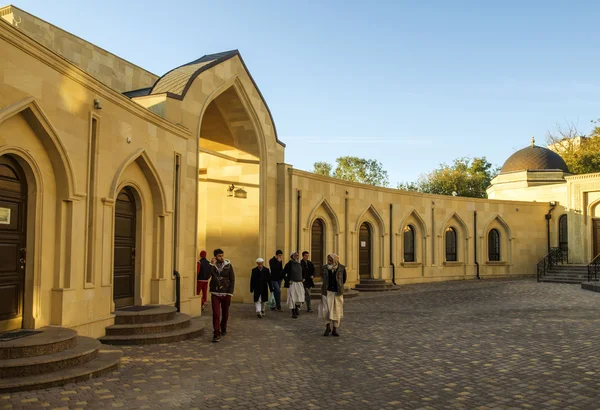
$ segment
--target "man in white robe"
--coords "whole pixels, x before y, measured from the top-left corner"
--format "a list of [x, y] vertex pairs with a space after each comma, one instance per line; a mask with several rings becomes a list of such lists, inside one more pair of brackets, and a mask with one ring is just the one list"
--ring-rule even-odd
[[305, 301], [305, 291], [303, 283], [303, 275], [298, 252], [295, 251], [290, 254], [290, 260], [284, 268], [284, 275], [286, 284], [289, 284], [287, 302], [288, 300], [288, 306], [292, 313], [292, 318], [298, 318], [302, 306]]
[[326, 328], [324, 336], [332, 335], [339, 338], [338, 329], [340, 325], [343, 314], [343, 306], [344, 300], [343, 295], [344, 291], [344, 287], [347, 277], [345, 266], [339, 263], [339, 257], [335, 254], [330, 254], [327, 258], [327, 265], [323, 266], [321, 274], [322, 278], [322, 301], [319, 307], [319, 316], [326, 321]]

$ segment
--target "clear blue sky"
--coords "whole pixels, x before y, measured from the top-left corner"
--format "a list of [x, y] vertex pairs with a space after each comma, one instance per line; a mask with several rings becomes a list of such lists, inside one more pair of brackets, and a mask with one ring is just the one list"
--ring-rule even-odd
[[316, 160], [334, 161], [337, 156], [354, 155], [380, 160], [390, 174], [391, 185], [411, 179], [459, 156], [484, 156], [499, 166], [512, 152], [527, 145], [534, 134], [539, 143], [544, 142], [546, 132], [559, 123], [574, 121], [587, 133], [590, 120], [600, 117], [599, 36], [600, 2], [594, 1], [406, 1], [371, 1], [255, 0], [201, 1], [195, 0], [147, 1], [15, 0], [15, 5], [159, 75], [172, 68], [206, 54], [238, 48], [272, 111], [280, 139], [287, 143], [286, 162], [309, 171]]

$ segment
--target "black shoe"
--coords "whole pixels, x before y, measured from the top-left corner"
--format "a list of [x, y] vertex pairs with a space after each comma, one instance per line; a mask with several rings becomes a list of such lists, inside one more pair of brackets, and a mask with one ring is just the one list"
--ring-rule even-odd
[[281, 312], [282, 310], [282, 308], [281, 307], [277, 307], [277, 311]]
[[336, 328], [334, 327], [332, 331], [332, 336], [339, 337], [339, 335]]
[[276, 309], [277, 308], [274, 307], [270, 308], [272, 311], [275, 311]]
[[262, 314], [260, 312], [256, 312], [258, 313], [256, 314], [258, 318], [262, 318]]
[[307, 313], [313, 313], [313, 310], [309, 308], [308, 310], [307, 308]]
[[296, 313], [299, 318], [300, 315], [300, 308], [296, 308]]
[[218, 336], [214, 336], [212, 340], [213, 343], [216, 343], [220, 341], [220, 337]]
[[326, 327], [326, 329], [324, 333], [324, 336], [329, 336], [331, 332], [331, 329], [329, 324], [327, 324]]
[[221, 329], [221, 336], [225, 336], [227, 333], [226, 329]]
[[296, 309], [292, 309], [292, 318], [298, 318], [297, 312]]

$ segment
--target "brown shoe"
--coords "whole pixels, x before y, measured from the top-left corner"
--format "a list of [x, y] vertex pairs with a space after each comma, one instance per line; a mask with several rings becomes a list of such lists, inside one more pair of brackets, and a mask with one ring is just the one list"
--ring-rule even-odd
[[330, 324], [327, 324], [326, 327], [326, 331], [325, 329], [324, 336], [328, 337], [331, 332], [331, 329]]

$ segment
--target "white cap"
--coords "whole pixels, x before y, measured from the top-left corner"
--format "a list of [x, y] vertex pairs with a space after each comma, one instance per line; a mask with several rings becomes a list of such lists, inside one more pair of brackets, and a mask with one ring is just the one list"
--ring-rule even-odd
[[297, 254], [297, 251], [293, 251], [290, 253], [290, 257], [291, 257], [295, 254]]
[[256, 263], [264, 263], [264, 260], [261, 258], [257, 258], [256, 261]]

